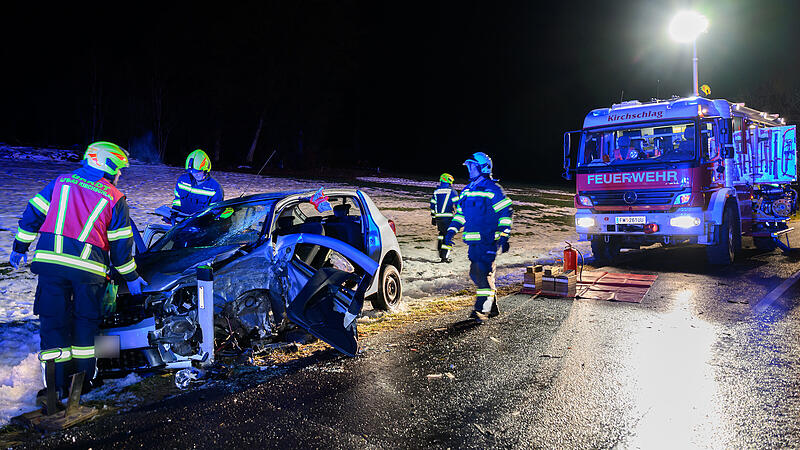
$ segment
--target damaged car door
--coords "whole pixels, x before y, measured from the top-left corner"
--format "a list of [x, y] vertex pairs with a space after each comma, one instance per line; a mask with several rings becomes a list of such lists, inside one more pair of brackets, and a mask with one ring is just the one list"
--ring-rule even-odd
[[[286, 313], [290, 320], [346, 355], [353, 356], [358, 352], [356, 320], [363, 306], [365, 292], [371, 283], [378, 269], [378, 264], [362, 252], [342, 241], [325, 236], [313, 234], [292, 234], [279, 237], [276, 243], [276, 255], [285, 262], [288, 280], [306, 279], [305, 283], [288, 283], [287, 287], [295, 286], [296, 292], [286, 292]], [[323, 254], [322, 258], [315, 258], [313, 263], [316, 267], [309, 265], [304, 257], [310, 249]]]

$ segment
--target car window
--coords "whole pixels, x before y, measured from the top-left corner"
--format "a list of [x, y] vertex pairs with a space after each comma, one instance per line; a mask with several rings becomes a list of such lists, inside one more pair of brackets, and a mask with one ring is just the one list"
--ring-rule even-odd
[[189, 219], [172, 229], [158, 242], [153, 247], [153, 251], [160, 251], [184, 248], [218, 246], [255, 243], [258, 239], [262, 229], [264, 221], [270, 205], [263, 204], [242, 204], [223, 207], [211, 208]]

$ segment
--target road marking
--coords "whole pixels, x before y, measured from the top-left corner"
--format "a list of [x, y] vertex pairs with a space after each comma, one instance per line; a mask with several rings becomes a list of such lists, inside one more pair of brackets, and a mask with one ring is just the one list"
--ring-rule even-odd
[[779, 286], [769, 293], [758, 302], [754, 308], [755, 312], [762, 312], [766, 309], [786, 291], [794, 285], [800, 278], [800, 271], [798, 271], [779, 285]]

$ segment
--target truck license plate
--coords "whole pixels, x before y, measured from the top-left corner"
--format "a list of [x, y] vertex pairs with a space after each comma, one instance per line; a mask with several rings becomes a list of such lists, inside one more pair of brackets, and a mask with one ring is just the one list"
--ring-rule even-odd
[[615, 218], [616, 224], [646, 224], [646, 216], [619, 216]]

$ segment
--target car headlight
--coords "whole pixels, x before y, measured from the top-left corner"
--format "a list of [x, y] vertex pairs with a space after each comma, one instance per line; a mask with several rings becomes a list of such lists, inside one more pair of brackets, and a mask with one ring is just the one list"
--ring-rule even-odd
[[578, 204], [589, 207], [593, 206], [593, 203], [590, 197], [586, 196], [577, 196]]
[[684, 228], [689, 228], [700, 225], [702, 221], [700, 218], [692, 216], [687, 216], [683, 215], [685, 216], [681, 216], [675, 217], [670, 219], [670, 225], [675, 227]]
[[686, 194], [681, 194], [676, 197], [673, 203], [675, 205], [681, 205], [689, 203], [689, 202], [691, 198], [691, 193], [684, 193]]
[[592, 227], [596, 224], [594, 218], [590, 217], [581, 217], [576, 219], [576, 226], [580, 228], [587, 228]]

